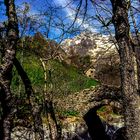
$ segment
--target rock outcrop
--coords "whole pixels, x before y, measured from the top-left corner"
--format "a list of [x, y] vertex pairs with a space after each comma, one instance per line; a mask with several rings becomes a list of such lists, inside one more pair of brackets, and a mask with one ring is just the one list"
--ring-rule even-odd
[[[91, 89], [84, 89], [83, 91], [74, 93], [69, 95], [62, 100], [60, 101], [62, 102], [57, 102], [57, 105], [60, 110], [63, 110], [64, 107], [64, 105], [66, 110], [74, 109], [75, 111], [79, 112], [80, 116], [84, 116], [90, 109], [100, 105], [105, 106], [110, 106], [111, 108], [116, 110], [116, 112], [121, 114], [121, 96], [120, 87], [109, 86], [103, 85], [98, 85], [100, 86], [89, 88]], [[112, 123], [110, 124], [116, 123], [118, 122], [109, 121], [107, 121]]]
[[86, 65], [87, 69], [84, 71], [87, 76], [98, 79], [100, 81], [105, 84], [110, 85], [115, 85], [119, 86], [120, 84], [120, 79], [119, 62], [119, 57], [117, 49], [117, 45], [114, 38], [107, 35], [94, 34], [94, 33], [89, 32], [85, 32], [71, 39], [67, 39], [63, 42], [62, 43], [62, 47], [70, 58], [77, 56], [77, 55], [81, 57], [90, 56], [90, 61], [92, 62], [88, 64], [90, 65]]

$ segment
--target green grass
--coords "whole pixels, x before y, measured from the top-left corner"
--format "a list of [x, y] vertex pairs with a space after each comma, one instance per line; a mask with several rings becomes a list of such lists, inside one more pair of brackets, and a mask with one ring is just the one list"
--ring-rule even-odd
[[105, 112], [106, 110], [106, 106], [102, 106], [102, 107], [98, 109], [98, 112]]
[[80, 113], [74, 110], [66, 110], [62, 112], [61, 111], [60, 116], [67, 117], [69, 117], [78, 116], [79, 114]]
[[[51, 76], [51, 81], [54, 86], [54, 91], [57, 91], [57, 93], [62, 92], [65, 94], [74, 93], [72, 92], [77, 92], [86, 88], [90, 88], [91, 86], [95, 86], [99, 83], [96, 80], [89, 78], [79, 72], [81, 71], [76, 68], [70, 65], [65, 64], [67, 63], [62, 63], [56, 60], [50, 60], [48, 65], [50, 66]], [[49, 81], [48, 82], [49, 84]]]
[[[21, 54], [22, 53], [18, 51], [17, 53], [17, 57], [19, 61], [20, 61], [22, 66], [26, 72], [32, 84], [33, 90], [34, 88], [35, 93], [41, 93], [43, 92], [44, 82], [44, 78], [43, 69], [40, 64], [38, 57], [37, 57], [29, 52], [24, 53], [22, 57]], [[15, 67], [14, 67], [12, 72], [13, 76], [11, 84], [11, 88], [13, 93], [17, 96], [24, 97], [25, 95], [25, 91], [24, 86], [20, 77], [17, 72]]]
[[[73, 66], [69, 65], [64, 62], [60, 62], [57, 60], [49, 60], [46, 66], [47, 66], [48, 69], [47, 74], [47, 89], [48, 93], [52, 92], [54, 96], [59, 96], [59, 97], [67, 95], [71, 93], [80, 91], [84, 89], [89, 88], [92, 86], [96, 86], [98, 83], [96, 80], [89, 78], [82, 74], [81, 74], [80, 70], [79, 70]], [[30, 52], [28, 52], [24, 53], [23, 57], [21, 57], [21, 52], [18, 52], [17, 54], [17, 58], [21, 61], [22, 59], [22, 65], [25, 70], [27, 73], [31, 81], [33, 87], [36, 93], [43, 93], [44, 83], [44, 72], [40, 62], [39, 58]], [[19, 93], [16, 91], [19, 91], [19, 87], [21, 88], [20, 92], [25, 93], [24, 88], [20, 78], [17, 73], [14, 67], [13, 74], [12, 85], [11, 87], [13, 91]]]

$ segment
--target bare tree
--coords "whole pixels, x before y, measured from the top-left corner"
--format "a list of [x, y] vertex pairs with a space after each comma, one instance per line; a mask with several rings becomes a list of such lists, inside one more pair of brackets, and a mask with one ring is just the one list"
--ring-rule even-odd
[[[0, 67], [0, 90], [1, 94], [0, 99], [2, 111], [2, 114], [0, 120], [0, 139], [5, 140], [10, 140], [11, 138], [11, 132], [15, 115], [16, 115], [18, 106], [19, 104], [23, 104], [23, 101], [19, 101], [21, 100], [15, 98], [12, 93], [10, 88], [12, 77], [12, 69], [14, 64], [19, 74], [20, 75], [24, 85], [29, 102], [31, 106], [31, 115], [33, 118], [33, 129], [35, 133], [35, 137], [37, 140], [39, 139], [43, 140], [44, 138], [44, 134], [42, 126], [41, 112], [41, 108], [37, 103], [34, 96], [34, 92], [29, 78], [17, 59], [16, 58], [15, 53], [16, 55], [17, 42], [18, 44], [19, 36], [18, 23], [14, 0], [5, 0], [6, 11], [8, 18], [8, 24], [5, 29], [6, 29], [6, 33], [5, 38], [3, 42], [5, 41], [7, 42], [2, 45], [4, 45], [4, 49], [2, 53], [3, 53], [2, 60]], [[19, 125], [25, 125], [23, 124], [19, 123], [21, 124]]]
[[1, 131], [0, 135], [0, 139], [5, 140], [10, 140], [11, 126], [10, 127], [11, 123], [13, 117], [16, 112], [16, 110], [14, 106], [14, 101], [12, 97], [12, 92], [11, 94], [10, 86], [11, 82], [12, 74], [13, 61], [15, 57], [16, 51], [17, 42], [19, 37], [18, 34], [19, 33], [18, 28], [18, 23], [15, 9], [14, 0], [5, 0], [6, 12], [8, 19], [8, 23], [7, 34], [7, 43], [4, 49], [5, 49], [3, 58], [2, 59], [2, 63], [0, 67], [0, 77], [1, 95], [1, 101], [2, 111], [3, 113], [0, 122], [0, 131]]
[[138, 140], [140, 135], [140, 113], [139, 106], [140, 102], [139, 95], [137, 91], [136, 83], [135, 79], [134, 58], [135, 53], [133, 44], [131, 42], [130, 35], [129, 37], [130, 28], [128, 16], [128, 12], [130, 4], [130, 1], [120, 0], [119, 2], [115, 0], [111, 0], [112, 4], [113, 12], [113, 22], [115, 29], [116, 39], [118, 43], [119, 48], [119, 52], [121, 64], [121, 78], [122, 92], [123, 100], [124, 114], [126, 130], [126, 136], [128, 140]]

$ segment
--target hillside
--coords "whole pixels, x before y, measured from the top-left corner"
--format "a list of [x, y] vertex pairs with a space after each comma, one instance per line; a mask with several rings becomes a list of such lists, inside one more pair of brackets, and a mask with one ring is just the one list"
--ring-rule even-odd
[[[95, 86], [99, 83], [97, 81], [82, 74], [76, 67], [69, 65], [62, 61], [62, 62], [56, 59], [51, 59], [46, 62], [47, 71], [47, 92], [52, 93], [55, 97], [59, 97], [66, 96], [69, 94], [80, 91], [84, 89], [89, 88], [93, 86]], [[23, 67], [27, 73], [31, 81], [33, 88], [36, 91], [34, 92], [40, 96], [43, 96], [44, 84], [45, 84], [44, 77], [44, 73], [42, 65], [40, 60], [38, 56], [36, 56], [33, 52], [25, 51], [24, 53], [19, 51], [17, 54], [17, 58], [21, 61]], [[13, 93], [16, 93], [18, 97], [19, 96], [24, 96], [24, 88], [22, 85], [22, 83], [20, 78], [17, 74], [16, 70], [14, 68], [13, 73], [12, 85], [11, 87], [13, 91]], [[20, 54], [23, 53], [23, 56]]]

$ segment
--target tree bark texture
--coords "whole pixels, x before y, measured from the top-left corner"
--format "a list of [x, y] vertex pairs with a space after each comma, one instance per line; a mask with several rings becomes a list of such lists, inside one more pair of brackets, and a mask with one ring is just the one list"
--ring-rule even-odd
[[138, 90], [140, 93], [140, 43], [138, 43], [138, 47], [137, 45], [135, 49], [137, 61], [137, 68], [138, 72], [137, 70], [138, 78]]
[[123, 103], [122, 101], [124, 111], [124, 115], [126, 131], [126, 139], [129, 140], [139, 140], [140, 138], [140, 102], [139, 95], [137, 91], [137, 88], [135, 79], [134, 58], [135, 54], [134, 53], [134, 49], [131, 43], [130, 36], [129, 37], [130, 29], [129, 21], [128, 17], [128, 13], [130, 2], [129, 0], [111, 0], [113, 11], [113, 18], [112, 18], [115, 29], [115, 32], [117, 43], [118, 41], [120, 59], [121, 65], [121, 77], [122, 93]]
[[16, 110], [14, 109], [14, 105], [11, 92], [10, 87], [11, 82], [12, 74], [13, 61], [15, 57], [16, 48], [18, 39], [18, 24], [15, 7], [14, 2], [14, 0], [5, 0], [6, 12], [8, 19], [8, 24], [6, 36], [7, 36], [6, 40], [6, 44], [4, 49], [4, 53], [0, 67], [0, 85], [1, 89], [2, 89], [0, 94], [1, 98], [1, 104], [3, 113], [0, 122], [1, 126], [1, 130], [0, 139], [5, 140], [10, 140], [10, 133], [11, 122]]

